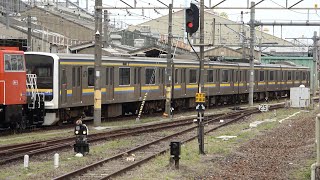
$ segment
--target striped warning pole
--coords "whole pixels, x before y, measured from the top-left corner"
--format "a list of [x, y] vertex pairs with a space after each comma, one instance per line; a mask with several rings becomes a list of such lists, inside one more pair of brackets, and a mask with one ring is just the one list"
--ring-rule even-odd
[[139, 110], [138, 117], [137, 116], [136, 121], [140, 121], [140, 119], [144, 105], [147, 98], [148, 92], [146, 92], [142, 101], [142, 103]]

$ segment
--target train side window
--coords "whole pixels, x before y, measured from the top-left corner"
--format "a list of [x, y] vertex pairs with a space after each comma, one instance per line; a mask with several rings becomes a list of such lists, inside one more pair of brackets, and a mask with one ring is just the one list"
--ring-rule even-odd
[[290, 70], [287, 75], [288, 75], [288, 80], [292, 80], [291, 74]]
[[229, 80], [228, 74], [228, 70], [222, 70], [222, 82], [228, 82]]
[[220, 70], [218, 68], [216, 71], [216, 82], [219, 83], [220, 81], [219, 82], [220, 78], [220, 74], [219, 76]]
[[186, 75], [185, 76], [186, 69], [181, 69], [181, 83], [185, 83], [186, 81], [186, 77], [185, 79]]
[[285, 71], [282, 71], [282, 81], [285, 81]]
[[264, 75], [264, 71], [260, 71], [260, 74], [259, 81], [264, 81], [265, 79]]
[[11, 63], [10, 59], [11, 59], [10, 55], [5, 54], [7, 55], [3, 56], [5, 57], [5, 70], [7, 71], [11, 71]]
[[64, 69], [62, 69], [62, 75], [61, 80], [61, 84], [66, 84], [67, 82], [66, 70]]
[[175, 83], [178, 84], [178, 69], [175, 69], [175, 73], [174, 78]]
[[154, 68], [150, 69], [151, 68], [146, 68], [146, 70], [145, 75], [146, 73], [145, 80], [145, 84], [155, 84], [155, 70]]
[[109, 68], [106, 68], [106, 85], [109, 85]]
[[270, 71], [269, 81], [270, 79], [270, 81], [274, 81], [274, 71]]
[[94, 86], [94, 68], [88, 68], [88, 86]]
[[163, 84], [165, 83], [165, 69], [163, 68], [161, 68], [161, 76], [160, 77], [162, 85]]
[[[258, 70], [254, 70], [254, 81], [258, 81], [260, 74], [258, 74]], [[249, 79], [248, 79], [250, 82], [250, 72], [251, 72], [249, 69]]]
[[72, 70], [72, 87], [75, 87], [76, 85], [76, 81], [75, 76], [76, 72], [75, 71], [75, 67], [73, 67]]
[[296, 72], [295, 75], [295, 80], [299, 80], [300, 79], [300, 75], [299, 77], [300, 72]]
[[112, 66], [110, 69], [110, 85], [113, 85], [114, 83], [114, 69]]
[[196, 78], [197, 72], [195, 69], [190, 69], [189, 79], [189, 83], [196, 83], [197, 81], [197, 76]]
[[212, 83], [213, 81], [214, 83], [214, 79], [213, 76], [214, 72], [215, 71], [211, 70], [206, 71], [208, 72], [207, 81], [208, 82]]
[[120, 67], [119, 70], [119, 85], [130, 85], [130, 68], [128, 67]]
[[306, 72], [303, 72], [303, 80], [306, 80]]
[[82, 76], [81, 75], [82, 67], [78, 67], [77, 72], [77, 85], [79, 88], [81, 84], [81, 80]]
[[240, 81], [238, 82], [243, 82], [243, 74], [242, 76], [243, 71], [239, 71], [239, 79]]

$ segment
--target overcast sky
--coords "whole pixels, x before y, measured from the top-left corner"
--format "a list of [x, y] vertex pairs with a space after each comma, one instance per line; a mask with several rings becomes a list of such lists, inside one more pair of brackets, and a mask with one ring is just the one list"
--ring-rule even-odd
[[[256, 9], [256, 20], [263, 22], [268, 22], [272, 21], [281, 22], [287, 22], [291, 21], [298, 22], [305, 22], [308, 20], [311, 22], [320, 22], [320, 9], [318, 11], [314, 10], [289, 10], [285, 9], [279, 10], [262, 10]], [[146, 10], [131, 10], [128, 7], [128, 11], [124, 10], [114, 10], [116, 9], [109, 10], [111, 20], [121, 21], [128, 24], [136, 24], [159, 17], [160, 16], [168, 14], [168, 10]], [[312, 37], [315, 30], [319, 33], [320, 27], [302, 27], [282, 26], [282, 38], [295, 38], [304, 36], [305, 37]], [[287, 2], [289, 7], [301, 0], [265, 0], [256, 7], [271, 7], [276, 8], [285, 7]], [[244, 0], [227, 0], [216, 7], [247, 7], [248, 2], [252, 1]], [[231, 20], [239, 22], [241, 9], [217, 9], [216, 12], [226, 12]], [[137, 4], [137, 7], [165, 7], [157, 0], [136, 0]], [[313, 8], [318, 3], [318, 7], [320, 8], [320, 0], [305, 0], [293, 7], [300, 8]], [[119, 0], [103, 0], [103, 6], [110, 7], [127, 7], [127, 5]], [[197, 1], [192, 0], [173, 0], [173, 7], [188, 7], [191, 2], [197, 3]], [[268, 34], [273, 34], [281, 38], [281, 27], [274, 27], [270, 26], [263, 28], [269, 30]], [[244, 21], [247, 22], [250, 20], [250, 10], [246, 9], [242, 9], [246, 13], [244, 16]], [[133, 7], [134, 5], [134, 0], [122, 0]], [[211, 4], [212, 6], [222, 1], [223, 0], [211, 0]], [[91, 7], [91, 11], [93, 11], [94, 0], [88, 0]], [[162, 3], [168, 4], [172, 2], [172, 0], [161, 0]], [[85, 8], [85, 0], [80, 0], [81, 6]], [[210, 0], [205, 0], [205, 6], [210, 6]], [[256, 3], [261, 0], [255, 0]], [[71, 0], [76, 1], [78, 0]]]

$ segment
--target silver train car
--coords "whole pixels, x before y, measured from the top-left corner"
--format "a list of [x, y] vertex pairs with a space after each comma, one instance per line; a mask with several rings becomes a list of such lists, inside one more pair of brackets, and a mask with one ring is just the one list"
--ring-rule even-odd
[[[45, 105], [46, 113], [45, 120], [43, 125], [52, 125], [66, 121], [72, 121], [82, 116], [89, 117], [93, 115], [94, 85], [94, 56], [82, 54], [58, 54], [38, 52], [26, 52], [26, 67], [29, 73], [37, 74], [37, 84], [39, 92], [45, 93]], [[102, 117], [109, 118], [127, 114], [135, 114], [137, 113], [145, 93], [148, 92], [147, 98], [144, 108], [144, 113], [164, 110], [165, 104], [165, 71], [167, 60], [160, 58], [136, 57], [102, 57], [101, 85], [102, 99]], [[204, 84], [207, 100], [207, 105], [212, 106], [230, 103], [234, 103], [247, 102], [248, 98], [249, 78], [249, 63], [232, 63], [224, 62], [210, 61], [205, 63]], [[289, 95], [289, 91], [291, 87], [297, 87], [302, 84], [308, 87], [310, 82], [310, 73], [309, 68], [298, 66], [270, 64], [255, 64], [254, 100], [261, 100], [267, 98], [276, 98], [282, 96]], [[174, 59], [174, 109], [192, 108], [195, 107], [195, 93], [197, 92], [199, 75], [199, 62], [195, 60], [188, 60]]]

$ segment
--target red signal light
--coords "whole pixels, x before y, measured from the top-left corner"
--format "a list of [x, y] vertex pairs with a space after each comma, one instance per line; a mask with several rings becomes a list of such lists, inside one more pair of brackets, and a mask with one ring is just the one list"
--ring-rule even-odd
[[191, 28], [193, 27], [193, 23], [192, 22], [188, 22], [187, 25], [190, 29]]

